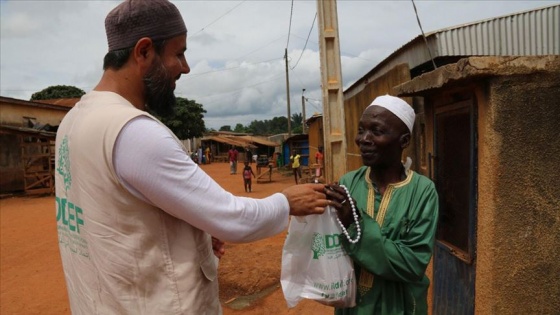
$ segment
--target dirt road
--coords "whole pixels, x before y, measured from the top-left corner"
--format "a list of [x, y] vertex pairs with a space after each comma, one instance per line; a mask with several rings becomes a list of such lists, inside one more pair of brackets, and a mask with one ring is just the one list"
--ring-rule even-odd
[[[0, 314], [13, 315], [22, 314], [62, 315], [70, 313], [65, 283], [60, 260], [55, 219], [55, 204], [54, 197], [30, 197], [8, 198], [0, 200]], [[332, 309], [312, 301], [302, 301], [293, 309], [287, 308], [279, 282], [281, 263], [281, 252], [285, 236], [285, 232], [274, 237], [249, 244], [226, 244], [226, 255], [221, 259], [219, 269], [220, 297], [225, 315], [295, 314], [314, 315], [332, 314]], [[200, 166], [204, 170], [226, 189], [236, 195], [262, 198], [293, 184], [293, 177], [273, 173], [272, 182], [253, 182], [253, 192], [245, 194], [239, 168], [238, 175], [229, 175], [229, 165], [225, 163], [214, 163]]]

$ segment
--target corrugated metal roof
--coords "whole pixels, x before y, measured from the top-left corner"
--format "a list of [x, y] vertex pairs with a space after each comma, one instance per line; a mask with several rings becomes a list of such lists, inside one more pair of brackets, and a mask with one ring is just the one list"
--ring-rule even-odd
[[[442, 29], [426, 34], [426, 38], [433, 58], [469, 56], [523, 56], [560, 55], [560, 4], [554, 5], [521, 12]], [[398, 64], [407, 63], [411, 70], [430, 61], [430, 55], [423, 38], [419, 35], [398, 49], [382, 61], [364, 76], [358, 80], [345, 90], [344, 95], [345, 100], [361, 91], [368, 81], [376, 79]]]
[[560, 4], [551, 6], [517, 13], [453, 27], [436, 31], [425, 35], [429, 38], [435, 38], [430, 43], [436, 56], [465, 56], [482, 55], [505, 56], [518, 56], [555, 55], [560, 54]]

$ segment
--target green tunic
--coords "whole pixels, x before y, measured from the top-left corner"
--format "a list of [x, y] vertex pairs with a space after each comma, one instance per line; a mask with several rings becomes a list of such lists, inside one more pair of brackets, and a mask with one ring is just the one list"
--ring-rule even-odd
[[[335, 315], [351, 314], [360, 315], [427, 314], [427, 290], [430, 283], [424, 272], [431, 258], [438, 216], [438, 197], [434, 184], [426, 177], [412, 171], [408, 171], [406, 180], [388, 186], [383, 196], [376, 192], [369, 178], [369, 168], [364, 166], [357, 170], [348, 173], [341, 178], [340, 184], [345, 185], [354, 199], [361, 215], [359, 223], [362, 233], [360, 241], [355, 244], [349, 243], [345, 236], [341, 237], [342, 243], [349, 255], [353, 259], [358, 283], [367, 278], [367, 271], [373, 280], [370, 285], [358, 286], [356, 302], [356, 307], [349, 309], [335, 309]], [[357, 231], [354, 223], [349, 228], [350, 237], [355, 238]], [[368, 215], [368, 207], [373, 216]], [[366, 275], [362, 276], [364, 268]]]

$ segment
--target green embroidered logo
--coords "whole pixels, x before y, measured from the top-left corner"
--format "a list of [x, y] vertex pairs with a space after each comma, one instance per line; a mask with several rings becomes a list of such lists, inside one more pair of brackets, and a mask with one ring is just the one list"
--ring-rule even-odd
[[59, 151], [58, 166], [56, 170], [64, 179], [64, 185], [66, 192], [71, 188], [72, 180], [70, 170], [69, 150], [68, 145], [68, 140], [66, 135], [62, 141], [61, 145], [58, 149]]

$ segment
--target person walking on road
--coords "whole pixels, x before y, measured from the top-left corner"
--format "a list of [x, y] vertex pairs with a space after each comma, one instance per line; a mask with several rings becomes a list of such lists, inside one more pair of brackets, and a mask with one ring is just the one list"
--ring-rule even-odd
[[228, 158], [230, 165], [230, 175], [232, 175], [236, 174], [237, 170], [238, 154], [238, 152], [234, 146], [232, 145], [229, 151], [228, 152]]
[[298, 153], [298, 151], [294, 149], [292, 154], [290, 157], [291, 166], [293, 171], [294, 176], [296, 185], [298, 184], [298, 178], [301, 179], [302, 175], [300, 163], [300, 159], [301, 157]]
[[255, 175], [252, 169], [252, 168], [246, 160], [244, 163], [243, 175], [244, 185], [245, 192], [251, 192], [252, 190], [252, 177], [255, 178]]

